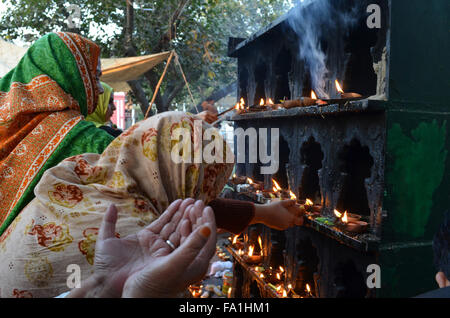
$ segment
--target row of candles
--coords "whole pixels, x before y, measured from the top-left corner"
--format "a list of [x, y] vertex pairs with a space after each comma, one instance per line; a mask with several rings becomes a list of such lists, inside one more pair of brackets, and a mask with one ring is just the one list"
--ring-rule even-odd
[[[311, 97], [303, 97], [297, 100], [284, 101], [280, 104], [275, 104], [271, 98], [265, 100], [263, 97], [260, 101], [259, 106], [262, 107], [268, 107], [273, 109], [277, 109], [281, 107], [288, 108], [302, 106], [324, 105], [328, 103], [318, 97], [314, 90], [311, 90]], [[361, 98], [362, 95], [355, 93], [345, 93], [342, 87], [336, 78], [335, 83], [336, 89], [340, 95], [341, 99], [348, 99]], [[242, 112], [249, 109], [251, 107], [245, 105], [245, 101], [242, 97], [239, 102], [232, 108], [230, 108]]]
[[[256, 194], [268, 198], [266, 201], [273, 201], [286, 199], [295, 200], [305, 212], [314, 217], [319, 216], [323, 206], [315, 204], [312, 200], [307, 198], [304, 203], [300, 203], [295, 194], [290, 190], [284, 190], [276, 180], [272, 178], [272, 191], [266, 191], [261, 189], [265, 188], [261, 182], [256, 182], [247, 177], [238, 177], [234, 174], [232, 178], [242, 185], [244, 190], [250, 192], [255, 191]], [[268, 285], [281, 297], [303, 297], [296, 294], [290, 283], [286, 288], [282, 282], [285, 271], [281, 265], [278, 271], [273, 271], [271, 268], [267, 271], [257, 265], [254, 270], [259, 273], [259, 279], [269, 280]], [[258, 236], [258, 245], [252, 244], [245, 250], [243, 242], [239, 241], [239, 235], [233, 238], [229, 238], [237, 254], [247, 263], [253, 265], [259, 264], [263, 261], [264, 251], [261, 236]], [[334, 225], [345, 231], [353, 233], [362, 233], [368, 229], [368, 222], [361, 221], [361, 216], [356, 214], [348, 213], [346, 210], [343, 214], [336, 209], [333, 211], [336, 218]], [[307, 297], [313, 297], [310, 286], [306, 284], [305, 292]], [[259, 248], [259, 254], [255, 253], [257, 245]]]
[[315, 214], [320, 214], [322, 207], [321, 205], [314, 204], [314, 202], [307, 198], [304, 202], [300, 202], [295, 194], [290, 190], [286, 190], [282, 188], [278, 182], [274, 179], [272, 179], [272, 190], [267, 191], [263, 189], [265, 185], [261, 182], [254, 182], [251, 178], [247, 177], [237, 177], [235, 173], [231, 179], [236, 183], [241, 183], [237, 185], [237, 192], [254, 192], [257, 196], [258, 201], [263, 202], [271, 201], [272, 202], [280, 200], [288, 200], [286, 199], [294, 200], [299, 203], [302, 208], [305, 208], [305, 211]]
[[[246, 182], [246, 184], [242, 185], [240, 189], [250, 192], [254, 190], [259, 202], [262, 202], [282, 200], [286, 199], [295, 200], [305, 212], [307, 212], [314, 217], [320, 216], [322, 210], [322, 206], [314, 203], [313, 201], [307, 198], [304, 202], [300, 202], [295, 194], [290, 190], [284, 190], [275, 179], [272, 179], [273, 186], [272, 191], [268, 191], [262, 190], [264, 186], [262, 183], [257, 183], [250, 178], [246, 177], [246, 181], [241, 180], [241, 182]], [[361, 220], [361, 216], [357, 214], [353, 214], [346, 211], [342, 213], [335, 209], [334, 212], [336, 219], [334, 223], [339, 228], [347, 232], [359, 234], [365, 232], [368, 227], [368, 223]], [[238, 179], [237, 175], [233, 175], [233, 179]]]
[[271, 268], [267, 269], [259, 265], [263, 262], [264, 251], [261, 236], [258, 236], [259, 254], [255, 252], [256, 248], [255, 244], [250, 245], [246, 252], [244, 249], [244, 243], [239, 240], [239, 235], [232, 237], [234, 238], [229, 237], [233, 248], [240, 257], [247, 263], [254, 266], [252, 269], [258, 277], [262, 280], [276, 293], [278, 297], [285, 298], [292, 297], [297, 298], [310, 297], [314, 297], [311, 291], [309, 284], [306, 284], [305, 291], [303, 296], [298, 294], [290, 283], [286, 286], [284, 283], [286, 273], [284, 267], [280, 265], [278, 269]]

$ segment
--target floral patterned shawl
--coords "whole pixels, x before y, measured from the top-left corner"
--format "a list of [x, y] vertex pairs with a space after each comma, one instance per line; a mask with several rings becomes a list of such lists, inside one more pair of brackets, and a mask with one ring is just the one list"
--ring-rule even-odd
[[100, 50], [96, 44], [75, 34], [67, 33], [51, 33], [38, 40], [32, 45], [16, 67], [0, 80], [0, 235], [4, 232], [24, 206], [34, 198], [33, 190], [44, 171], [70, 156], [87, 152], [101, 153], [112, 140], [110, 136], [101, 130], [97, 130], [93, 124], [83, 121], [83, 117], [94, 111], [99, 96], [95, 76]]
[[191, 140], [186, 140], [191, 147], [191, 152], [179, 152], [185, 159], [195, 151], [206, 149], [212, 142], [194, 138], [194, 132], [203, 134], [206, 128], [212, 128], [205, 123], [195, 126], [193, 117], [181, 112], [166, 112], [152, 117], [133, 126], [112, 142], [102, 154], [84, 154], [66, 159], [52, 169], [47, 170], [35, 190], [36, 197], [20, 214], [0, 239], [0, 297], [53, 297], [68, 290], [67, 281], [69, 274], [66, 270], [71, 263], [80, 267], [83, 280], [92, 274], [97, 234], [105, 211], [113, 203], [117, 206], [119, 214], [116, 230], [118, 237], [124, 237], [141, 229], [157, 218], [176, 199], [190, 197], [203, 200], [207, 203], [219, 195], [232, 172], [234, 159], [230, 149], [217, 132], [215, 140], [223, 144], [224, 153], [231, 158], [230, 163], [175, 163], [170, 155], [181, 143], [172, 140], [171, 136], [179, 128], [187, 128], [191, 133]]

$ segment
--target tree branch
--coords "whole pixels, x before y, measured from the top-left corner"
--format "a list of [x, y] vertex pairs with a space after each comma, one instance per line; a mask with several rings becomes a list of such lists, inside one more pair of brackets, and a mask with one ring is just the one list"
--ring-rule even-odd
[[234, 82], [226, 86], [219, 89], [217, 89], [210, 94], [211, 95], [207, 97], [206, 100], [212, 100], [217, 101], [225, 97], [234, 91], [237, 90], [237, 81], [234, 81]]
[[134, 20], [134, 12], [133, 1], [135, 0], [126, 0], [126, 18], [124, 30], [125, 32], [125, 45], [126, 49], [133, 48], [133, 40]]
[[153, 49], [152, 53], [158, 53], [169, 49], [169, 45], [172, 40], [176, 37], [176, 23], [179, 19], [180, 18], [183, 11], [186, 6], [190, 1], [191, 0], [181, 0], [177, 8], [172, 15], [169, 21], [169, 27], [168, 31], [164, 33], [161, 37], [160, 41], [158, 43]]
[[[134, 81], [129, 81], [127, 82], [129, 86], [130, 86], [135, 97], [140, 105], [140, 107], [143, 113], [146, 114], [148, 107], [150, 107], [149, 102], [146, 96], [145, 92], [142, 87], [140, 81], [136, 80], [132, 80]], [[150, 116], [154, 115], [154, 114], [153, 110], [150, 110], [149, 115]]]
[[[181, 0], [177, 8], [172, 15], [169, 23], [169, 29], [166, 33], [162, 35], [161, 39], [157, 45], [153, 48], [152, 53], [159, 53], [165, 50], [168, 50], [170, 43], [176, 35], [176, 28], [175, 23], [180, 17], [184, 9], [190, 0]], [[133, 0], [126, 0], [127, 7], [126, 12], [127, 16], [125, 22], [126, 24], [124, 28], [125, 36], [125, 42], [126, 56], [136, 56], [137, 52], [133, 45], [133, 39], [132, 35], [134, 27], [134, 15]], [[159, 91], [156, 97], [155, 102], [158, 113], [167, 111], [170, 104], [175, 97], [174, 93], [178, 94], [184, 86], [184, 83], [182, 88], [177, 89], [178, 85], [174, 90], [168, 92], [168, 97], [162, 96]], [[147, 79], [153, 89], [159, 81], [159, 75], [152, 69], [144, 74], [145, 79]], [[138, 90], [140, 85], [136, 85], [136, 83], [132, 83], [131, 87], [136, 97], [142, 96], [142, 91]], [[149, 106], [148, 103], [145, 112], [141, 103], [141, 108], [145, 114]], [[144, 100], [142, 97], [141, 99], [142, 103]]]
[[170, 105], [175, 97], [184, 89], [185, 85], [185, 83], [183, 82], [179, 82], [171, 91], [171, 92], [164, 95], [168, 95], [166, 101], [167, 105]]

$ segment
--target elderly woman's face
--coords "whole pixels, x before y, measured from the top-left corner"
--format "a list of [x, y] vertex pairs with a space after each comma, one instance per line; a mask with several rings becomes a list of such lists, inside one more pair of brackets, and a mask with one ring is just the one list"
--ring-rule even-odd
[[102, 72], [101, 63], [100, 57], [99, 56], [98, 63], [98, 64], [96, 72], [96, 83], [98, 91], [98, 94], [103, 94], [104, 92], [103, 86], [101, 85], [100, 78], [102, 76]]

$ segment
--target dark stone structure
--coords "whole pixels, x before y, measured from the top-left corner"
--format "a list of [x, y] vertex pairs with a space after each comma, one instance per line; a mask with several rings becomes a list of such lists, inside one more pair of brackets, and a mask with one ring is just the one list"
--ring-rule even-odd
[[[449, 79], [450, 61], [442, 52], [449, 52], [450, 7], [447, 0], [434, 0], [433, 4], [419, 0], [380, 0], [374, 1], [334, 0], [330, 6], [340, 12], [358, 10], [358, 21], [346, 32], [323, 25], [320, 42], [327, 57], [328, 75], [326, 89], [331, 99], [336, 97], [333, 80], [339, 75], [345, 92], [357, 92], [368, 98], [347, 103], [241, 114], [233, 117], [236, 128], [278, 128], [280, 132], [280, 169], [274, 176], [260, 175], [260, 164], [242, 163], [237, 165], [237, 173], [265, 182], [266, 188], [271, 189], [271, 178], [275, 179], [285, 188], [290, 188], [301, 199], [310, 198], [323, 205], [323, 215], [332, 217], [334, 209], [361, 214], [370, 224], [370, 233], [348, 237], [307, 219], [307, 226], [269, 235], [279, 250], [282, 243], [289, 277], [295, 278], [300, 288], [308, 282], [319, 297], [410, 297], [435, 288], [432, 262], [431, 239], [449, 206], [450, 172], [448, 126], [450, 99]], [[287, 14], [248, 39], [230, 41], [229, 55], [238, 59], [238, 96], [244, 98], [247, 105], [257, 105], [261, 98], [277, 101], [309, 96], [312, 86], [310, 67], [300, 56], [299, 34], [293, 30]], [[376, 290], [366, 288], [367, 268], [370, 264], [380, 264], [382, 289]], [[382, 16], [382, 29], [367, 28], [367, 6], [374, 3], [380, 5]], [[241, 296], [254, 296], [256, 287], [241, 268], [241, 281], [248, 281]], [[335, 52], [345, 52], [341, 57]]]

